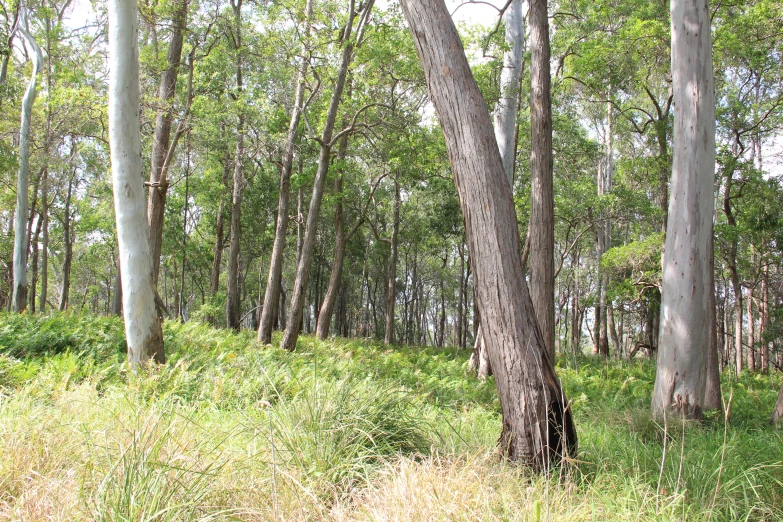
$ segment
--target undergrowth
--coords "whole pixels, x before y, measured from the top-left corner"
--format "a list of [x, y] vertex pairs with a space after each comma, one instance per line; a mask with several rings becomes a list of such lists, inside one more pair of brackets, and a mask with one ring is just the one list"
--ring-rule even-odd
[[724, 400], [731, 401], [729, 421], [717, 413], [700, 425], [673, 418], [661, 423], [648, 414], [655, 367], [650, 361], [606, 362], [586, 356], [559, 360], [558, 371], [574, 411], [581, 453], [548, 476], [538, 477], [499, 459], [494, 449], [500, 427], [498, 403], [492, 379], [482, 382], [467, 374], [467, 354], [453, 349], [386, 347], [376, 341], [336, 339], [325, 342], [302, 336], [294, 354], [257, 344], [250, 333], [215, 330], [199, 323], [166, 322], [164, 329], [168, 364], [137, 375], [125, 365], [123, 325], [119, 319], [65, 314], [46, 317], [0, 313], [0, 519], [27, 520], [783, 520], [783, 435], [766, 424], [780, 384], [778, 376], [743, 374], [723, 379]]

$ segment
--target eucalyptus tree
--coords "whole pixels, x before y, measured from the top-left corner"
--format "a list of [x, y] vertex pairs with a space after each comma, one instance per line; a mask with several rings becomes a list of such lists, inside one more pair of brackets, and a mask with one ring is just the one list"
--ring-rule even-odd
[[124, 320], [129, 361], [135, 367], [144, 366], [152, 359], [159, 363], [165, 362], [161, 324], [156, 311], [152, 261], [143, 187], [139, 117], [138, 17], [135, 0], [110, 0], [108, 4], [109, 40], [108, 119], [117, 234], [120, 262]]
[[187, 26], [187, 16], [189, 0], [173, 0], [171, 31], [166, 60], [166, 67], [161, 74], [158, 90], [158, 112], [156, 117], [151, 156], [151, 170], [149, 178], [148, 216], [153, 264], [153, 282], [157, 288], [163, 233], [163, 222], [165, 213], [166, 195], [169, 186], [166, 170], [171, 159], [178, 140], [171, 141], [173, 102], [176, 92], [177, 79], [181, 62], [184, 36]]
[[[503, 53], [503, 66], [500, 77], [499, 89], [500, 95], [494, 109], [494, 130], [505, 172], [513, 191], [517, 141], [517, 119], [520, 102], [520, 83], [523, 77], [525, 45], [525, 21], [523, 9], [523, 0], [514, 0], [506, 7], [505, 20], [505, 42], [508, 47]], [[476, 371], [480, 378], [486, 378], [491, 372], [485, 345], [481, 335], [479, 326], [472, 355], [468, 366]]]
[[503, 422], [500, 447], [506, 458], [521, 461], [536, 470], [547, 470], [564, 454], [575, 454], [577, 445], [575, 428], [543, 336], [538, 326], [523, 271], [519, 236], [510, 186], [507, 182], [488, 110], [473, 78], [454, 24], [442, 0], [403, 0], [402, 6], [424, 69], [432, 100], [444, 133], [466, 226], [467, 238], [478, 283], [476, 292], [490, 358], [499, 393]]
[[357, 5], [351, 0], [347, 15], [347, 19], [340, 36], [341, 50], [341, 57], [326, 116], [318, 143], [319, 147], [318, 166], [314, 182], [300, 257], [298, 261], [296, 276], [291, 300], [288, 323], [280, 346], [290, 351], [295, 349], [301, 326], [307, 287], [314, 250], [318, 222], [325, 183], [329, 168], [332, 147], [345, 135], [353, 131], [356, 120], [364, 111], [360, 109], [352, 119], [352, 124], [335, 134], [334, 129], [355, 47], [361, 44], [367, 27], [370, 22], [373, 0], [367, 0]]
[[530, 0], [529, 20], [531, 57], [531, 90], [530, 99], [531, 141], [531, 205], [529, 231], [530, 273], [530, 288], [537, 320], [551, 359], [554, 360], [555, 316], [554, 295], [554, 212], [551, 91], [549, 29], [547, 0]]
[[715, 103], [709, 6], [707, 0], [673, 0], [671, 6], [672, 62], [672, 87], [677, 113], [675, 117], [672, 182], [664, 252], [660, 335], [656, 377], [652, 401], [653, 414], [663, 416], [671, 412], [692, 418], [700, 418], [705, 407], [705, 397], [709, 355], [714, 337], [714, 279], [712, 253], [715, 165]]
[[40, 47], [29, 31], [26, 11], [22, 9], [18, 29], [33, 52], [33, 66], [29, 82], [22, 101], [21, 122], [21, 127], [19, 139], [19, 169], [17, 189], [17, 200], [14, 231], [15, 237], [14, 243], [13, 272], [14, 283], [12, 300], [14, 312], [23, 312], [27, 305], [27, 267], [28, 245], [27, 220], [28, 216], [28, 194], [30, 166], [30, 155], [31, 125], [33, 106], [37, 95], [37, 77], [43, 65], [43, 57]]
[[296, 80], [296, 87], [289, 126], [282, 161], [279, 189], [278, 211], [274, 243], [270, 261], [270, 266], [262, 308], [258, 333], [258, 341], [270, 344], [275, 315], [280, 297], [281, 281], [283, 266], [283, 257], [289, 218], [290, 186], [290, 181], [293, 168], [295, 148], [305, 101], [306, 80], [309, 64], [308, 56], [310, 31], [313, 14], [313, 0], [307, 0], [304, 17], [304, 28]]
[[244, 52], [242, 40], [242, 6], [243, 0], [231, 0], [231, 7], [234, 17], [234, 22], [230, 35], [234, 52], [235, 78], [236, 80], [234, 98], [237, 102], [238, 110], [236, 129], [236, 149], [233, 166], [233, 185], [231, 201], [228, 268], [227, 279], [226, 322], [228, 327], [238, 330], [240, 326], [239, 252], [240, 246], [242, 193], [244, 180], [244, 149], [245, 117], [243, 103], [243, 56]]

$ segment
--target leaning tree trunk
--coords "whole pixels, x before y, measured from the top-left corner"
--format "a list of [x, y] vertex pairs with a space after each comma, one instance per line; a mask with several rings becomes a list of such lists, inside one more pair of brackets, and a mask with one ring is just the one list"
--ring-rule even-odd
[[554, 315], [554, 214], [551, 99], [550, 86], [550, 51], [547, 0], [531, 0], [529, 14], [531, 61], [531, 89], [530, 100], [531, 138], [531, 205], [529, 226], [530, 248], [530, 288], [537, 320], [551, 359], [554, 360], [554, 340], [555, 336]]
[[109, 33], [109, 56], [108, 111], [109, 135], [117, 233], [120, 261], [125, 329], [129, 361], [133, 367], [145, 366], [152, 357], [158, 363], [165, 362], [161, 325], [156, 311], [152, 261], [143, 187], [139, 114], [139, 81], [137, 9], [135, 0], [108, 0]]
[[[500, 79], [500, 97], [494, 110], [494, 130], [505, 173], [513, 191], [514, 172], [516, 152], [517, 118], [519, 106], [520, 84], [524, 67], [525, 40], [523, 8], [523, 0], [512, 0], [505, 16], [506, 42], [509, 47], [504, 53], [503, 67]], [[469, 365], [469, 369], [477, 371], [480, 378], [485, 378], [491, 374], [484, 340], [479, 327]]]
[[26, 10], [22, 9], [20, 22], [17, 28], [33, 51], [33, 70], [22, 102], [21, 119], [21, 127], [19, 141], [19, 167], [17, 193], [17, 202], [15, 216], [15, 232], [13, 262], [13, 288], [12, 307], [15, 312], [23, 312], [27, 304], [27, 270], [28, 238], [26, 229], [28, 213], [28, 189], [30, 165], [30, 141], [32, 110], [37, 94], [36, 86], [38, 74], [42, 66], [43, 58], [41, 50], [33, 37], [26, 29], [27, 23]]
[[533, 305], [524, 277], [517, 221], [510, 185], [506, 182], [502, 162], [487, 108], [471, 72], [455, 27], [443, 0], [402, 0], [402, 7], [423, 66], [431, 97], [444, 133], [466, 226], [467, 237], [476, 275], [478, 304], [492, 367], [495, 373], [503, 419], [500, 445], [506, 458], [525, 463], [534, 469], [547, 470], [565, 453], [574, 455], [577, 444], [575, 427], [545, 342], [536, 321]]
[[651, 409], [656, 416], [672, 412], [693, 418], [700, 418], [704, 409], [710, 340], [714, 330], [710, 323], [714, 320], [714, 302], [712, 298], [714, 278], [710, 244], [713, 233], [713, 191], [715, 175], [715, 109], [709, 8], [707, 0], [671, 0], [672, 62], [674, 104], [677, 108], [674, 125], [672, 182], [668, 213], [662, 283], [662, 296], [657, 371]]
[[[307, 293], [307, 287], [315, 245], [317, 227], [324, 190], [324, 186], [328, 172], [333, 141], [333, 133], [338, 110], [340, 105], [349, 67], [353, 57], [354, 41], [351, 34], [356, 12], [351, 12], [343, 34], [344, 46], [335, 84], [320, 139], [320, 150], [317, 169], [301, 249], [288, 317], [288, 324], [281, 342], [281, 347], [290, 351], [294, 350], [302, 325], [303, 311]], [[371, 0], [365, 9], [369, 10], [372, 4]], [[370, 11], [365, 11], [363, 16], [368, 16]]]
[[[351, 240], [344, 230], [344, 220], [342, 200], [343, 196], [343, 168], [339, 166], [335, 178], [334, 193], [336, 197], [334, 216], [335, 236], [335, 251], [329, 281], [319, 313], [316, 328], [317, 339], [324, 340], [329, 336], [332, 317], [340, 285], [347, 243]], [[344, 159], [347, 151], [348, 135], [341, 139], [336, 160], [338, 164]]]
[[157, 287], [163, 232], [163, 226], [168, 185], [164, 164], [169, 153], [172, 122], [172, 102], [176, 93], [176, 85], [183, 47], [183, 34], [186, 28], [188, 0], [177, 0], [173, 15], [170, 39], [167, 56], [167, 68], [162, 72], [158, 92], [158, 101], [161, 105], [156, 117], [152, 147], [150, 181], [148, 201], [148, 216], [153, 267], [153, 282]]
[[[243, 183], [244, 119], [244, 110], [241, 103], [238, 103], [239, 113], [237, 125], [236, 150], [234, 161], [233, 189], [232, 196], [227, 284], [226, 322], [228, 328], [239, 330], [240, 324], [239, 265], [239, 256], [241, 225], [241, 207]], [[238, 98], [242, 96], [243, 87], [242, 68], [241, 17], [242, 0], [238, 0], [232, 3], [235, 18], [236, 84]]]
[[305, 12], [305, 29], [301, 49], [301, 61], [298, 72], [294, 103], [292, 114], [289, 126], [281, 173], [279, 195], [278, 212], [275, 236], [270, 263], [270, 268], [264, 297], [258, 334], [258, 340], [263, 343], [270, 344], [275, 317], [274, 310], [280, 298], [281, 280], [284, 259], [283, 257], [289, 218], [290, 181], [293, 165], [296, 140], [302, 114], [304, 101], [305, 84], [308, 67], [307, 53], [313, 7], [313, 0], [307, 0]]

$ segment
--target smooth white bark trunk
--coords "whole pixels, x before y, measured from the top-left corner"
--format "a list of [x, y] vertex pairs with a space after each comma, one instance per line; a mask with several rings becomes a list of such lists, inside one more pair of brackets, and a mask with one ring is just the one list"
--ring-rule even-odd
[[29, 167], [30, 155], [30, 131], [33, 105], [37, 94], [36, 84], [38, 75], [43, 63], [43, 58], [41, 50], [33, 37], [26, 28], [27, 23], [26, 10], [23, 8], [18, 29], [33, 52], [33, 68], [29, 83], [23, 98], [21, 114], [21, 125], [19, 143], [19, 166], [17, 196], [17, 203], [15, 215], [15, 234], [13, 264], [13, 272], [14, 282], [12, 302], [14, 311], [21, 312], [25, 310], [27, 301], [27, 266], [28, 238], [27, 234]]
[[700, 418], [704, 405], [708, 353], [712, 315], [709, 308], [712, 302], [713, 280], [710, 243], [713, 232], [713, 191], [715, 175], [715, 109], [709, 8], [707, 0], [671, 0], [672, 36], [672, 70], [675, 113], [673, 144], [673, 168], [664, 257], [658, 364], [652, 404], [653, 414], [662, 415], [670, 411]]
[[108, 95], [109, 137], [119, 251], [125, 328], [129, 360], [134, 367], [146, 365], [151, 357], [155, 357], [157, 362], [163, 362], [161, 325], [156, 312], [152, 262], [142, 170], [139, 111], [139, 96], [138, 29], [136, 0], [108, 0], [109, 33], [109, 72]]
[[513, 188], [514, 164], [515, 160], [517, 116], [519, 105], [519, 92], [524, 63], [525, 42], [523, 4], [523, 0], [513, 0], [505, 16], [506, 42], [509, 48], [504, 54], [504, 63], [500, 79], [500, 97], [494, 110], [494, 131], [506, 175]]

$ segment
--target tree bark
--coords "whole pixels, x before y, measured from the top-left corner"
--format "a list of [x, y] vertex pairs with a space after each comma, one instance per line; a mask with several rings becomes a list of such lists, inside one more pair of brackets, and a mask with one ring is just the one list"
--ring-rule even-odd
[[155, 290], [152, 278], [153, 270], [142, 175], [139, 106], [138, 24], [135, 0], [108, 0], [109, 33], [109, 75], [108, 92], [110, 149], [113, 178], [116, 223], [121, 271], [126, 275], [122, 278], [124, 319], [129, 361], [133, 367], [146, 366], [151, 358], [160, 363], [165, 362], [162, 331], [155, 303]]
[[13, 262], [13, 276], [14, 284], [13, 288], [12, 305], [14, 311], [20, 313], [24, 311], [27, 305], [27, 272], [28, 238], [26, 227], [28, 214], [28, 192], [30, 165], [30, 151], [32, 110], [37, 94], [37, 77], [42, 66], [43, 60], [41, 49], [27, 29], [27, 21], [26, 10], [22, 8], [20, 14], [20, 20], [17, 28], [33, 52], [33, 68], [29, 82], [22, 101], [21, 118], [21, 126], [19, 140], [19, 166], [17, 192], [17, 200], [15, 218], [15, 232]]
[[[329, 166], [334, 128], [338, 110], [340, 105], [349, 67], [353, 57], [354, 41], [352, 37], [353, 21], [358, 13], [350, 12], [343, 36], [344, 46], [334, 88], [320, 140], [320, 150], [318, 163], [304, 235], [291, 302], [289, 314], [289, 322], [281, 343], [282, 348], [293, 352], [300, 332], [308, 282], [314, 250], [317, 228], [324, 188]], [[371, 0], [362, 13], [362, 20], [369, 16], [369, 11], [373, 5]]]
[[157, 287], [163, 232], [163, 226], [168, 185], [164, 164], [169, 153], [172, 122], [172, 102], [176, 93], [176, 85], [183, 47], [183, 34], [186, 28], [188, 0], [175, 0], [176, 6], [173, 11], [170, 39], [167, 56], [167, 66], [161, 75], [158, 94], [159, 111], [156, 116], [152, 147], [150, 181], [148, 200], [148, 216], [153, 267], [153, 284]]
[[761, 285], [762, 299], [761, 324], [761, 330], [760, 337], [762, 341], [761, 350], [761, 371], [765, 373], [769, 373], [769, 342], [766, 338], [769, 326], [769, 290], [768, 286], [769, 274], [769, 265], [767, 264], [764, 269]]
[[269, 345], [271, 341], [274, 319], [273, 309], [275, 304], [279, 302], [283, 264], [284, 260], [283, 255], [285, 247], [289, 217], [290, 181], [293, 165], [296, 140], [303, 110], [305, 86], [308, 65], [307, 53], [309, 43], [310, 25], [313, 9], [313, 0], [308, 0], [305, 9], [305, 29], [301, 49], [301, 61], [297, 75], [297, 80], [291, 119], [289, 126], [280, 179], [278, 211], [275, 236], [270, 263], [270, 268], [264, 298], [258, 335], [258, 341]]
[[[228, 328], [239, 330], [240, 324], [239, 267], [239, 256], [241, 225], [241, 212], [242, 190], [244, 182], [243, 174], [244, 144], [244, 110], [241, 104], [238, 104], [239, 112], [237, 124], [236, 152], [234, 160], [233, 184], [230, 229], [226, 313], [226, 323]], [[237, 99], [241, 98], [243, 89], [242, 68], [243, 64], [241, 30], [242, 19], [241, 14], [242, 0], [231, 1], [232, 8], [234, 12], [235, 32], [235, 42], [236, 93]]]
[[71, 204], [75, 171], [69, 179], [64, 209], [63, 224], [63, 239], [64, 245], [63, 266], [62, 270], [63, 276], [63, 282], [59, 307], [60, 312], [65, 311], [68, 305], [71, 281], [71, 273], [73, 254], [73, 237], [71, 229], [72, 225], [70, 208]]
[[530, 288], [537, 319], [550, 359], [554, 361], [554, 206], [553, 183], [552, 128], [550, 82], [550, 51], [547, 0], [530, 0], [529, 18], [531, 57], [531, 92], [530, 96], [531, 144], [531, 205], [529, 226], [530, 248]]
[[403, 0], [402, 4], [426, 77], [430, 94], [443, 130], [465, 221], [467, 237], [477, 282], [477, 295], [486, 342], [499, 393], [503, 422], [500, 444], [504, 455], [511, 460], [520, 461], [537, 470], [547, 470], [565, 453], [574, 455], [577, 444], [575, 428], [546, 344], [536, 321], [532, 302], [524, 276], [516, 215], [510, 185], [504, 181], [505, 174], [486, 104], [471, 73], [460, 39], [443, 0]]
[[[500, 81], [500, 97], [494, 110], [494, 131], [505, 172], [513, 194], [517, 129], [517, 118], [519, 107], [520, 84], [524, 68], [525, 39], [525, 29], [523, 11], [523, 0], [512, 0], [505, 16], [506, 42], [509, 47], [504, 53], [503, 66]], [[480, 378], [485, 378], [491, 374], [488, 364], [485, 342], [477, 331], [470, 366], [471, 370], [476, 369]]]
[[781, 387], [778, 398], [774, 407], [770, 421], [771, 424], [778, 426], [783, 420], [783, 385]]
[[[210, 296], [214, 297], [218, 291], [224, 242], [224, 218], [225, 194], [221, 198], [217, 214], [215, 232], [216, 237], [213, 252], [213, 260], [211, 269], [209, 282]], [[228, 182], [231, 171], [230, 153], [227, 151], [223, 170], [222, 183], [224, 190], [227, 190]]]
[[[345, 234], [342, 202], [343, 190], [343, 182], [342, 167], [340, 166], [338, 171], [335, 175], [334, 193], [336, 198], [334, 216], [335, 238], [335, 248], [333, 261], [328, 284], [320, 310], [316, 330], [317, 339], [324, 340], [329, 336], [334, 307], [339, 290], [345, 254], [346, 245], [350, 238]], [[336, 160], [338, 164], [345, 158], [347, 149], [347, 135], [341, 139]]]
[[657, 370], [652, 402], [652, 412], [660, 417], [673, 412], [692, 418], [700, 418], [704, 409], [710, 340], [713, 329], [710, 323], [714, 319], [713, 279], [710, 243], [713, 234], [713, 193], [715, 166], [715, 111], [710, 24], [710, 14], [707, 0], [671, 0], [672, 60], [674, 103], [677, 108], [674, 126], [673, 168], [663, 267], [662, 297]]
[[394, 330], [395, 322], [396, 284], [396, 278], [398, 255], [398, 243], [401, 201], [400, 187], [398, 182], [395, 178], [395, 195], [393, 215], [393, 226], [390, 247], [390, 259], [387, 277], [386, 307], [385, 316], [385, 329], [384, 344], [388, 346], [395, 342]]

